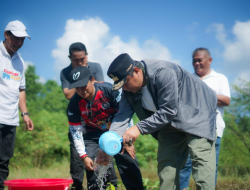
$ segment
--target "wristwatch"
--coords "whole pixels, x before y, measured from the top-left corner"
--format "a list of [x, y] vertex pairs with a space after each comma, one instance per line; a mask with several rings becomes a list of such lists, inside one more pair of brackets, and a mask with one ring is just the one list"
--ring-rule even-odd
[[29, 113], [27, 112], [23, 112], [25, 113], [21, 113], [22, 118], [24, 115], [29, 115]]

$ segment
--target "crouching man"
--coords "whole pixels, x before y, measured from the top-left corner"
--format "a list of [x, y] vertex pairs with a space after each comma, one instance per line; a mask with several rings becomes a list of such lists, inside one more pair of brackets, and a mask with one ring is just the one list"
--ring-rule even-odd
[[[70, 129], [76, 149], [85, 164], [88, 184], [88, 189], [93, 190], [97, 190], [99, 188], [96, 182], [97, 179], [93, 169], [93, 162], [97, 154], [100, 150], [99, 143], [99, 138], [104, 132], [108, 131], [114, 116], [118, 110], [119, 91], [112, 91], [112, 85], [105, 82], [95, 82], [90, 71], [87, 67], [77, 67], [70, 72], [70, 89], [75, 88], [77, 93], [72, 97], [68, 106], [68, 118]], [[134, 146], [124, 145], [122, 152], [114, 156], [122, 180], [127, 190], [139, 190], [143, 189], [142, 179], [138, 163], [135, 157], [135, 153]], [[112, 167], [107, 177], [107, 181], [105, 181], [105, 186], [109, 181], [117, 188], [117, 176], [116, 178], [114, 167]], [[83, 140], [83, 133], [82, 135], [83, 128], [81, 122], [81, 117], [85, 123], [86, 133]]]

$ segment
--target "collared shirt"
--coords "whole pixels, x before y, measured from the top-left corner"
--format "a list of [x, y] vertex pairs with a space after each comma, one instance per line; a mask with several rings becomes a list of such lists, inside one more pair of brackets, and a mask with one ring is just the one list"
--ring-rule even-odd
[[141, 93], [143, 94], [142, 99], [142, 104], [143, 108], [144, 108], [152, 112], [156, 112], [157, 110], [155, 106], [151, 95], [150, 96], [150, 92], [149, 92], [146, 84], [143, 88], [142, 86]]
[[2, 41], [0, 44], [0, 123], [3, 124], [17, 126], [19, 125], [18, 104], [19, 102], [19, 89], [25, 89], [24, 63], [22, 59], [18, 53], [16, 52], [11, 58], [7, 51]]
[[[228, 81], [226, 77], [222, 74], [216, 72], [212, 69], [211, 68], [211, 72], [206, 76], [202, 79], [209, 87], [215, 91], [217, 95], [222, 95], [226, 96], [230, 98], [230, 90]], [[216, 119], [217, 135], [218, 137], [222, 137], [225, 126], [225, 123], [223, 119], [224, 111], [224, 107], [218, 107], [217, 105], [217, 115]], [[195, 76], [199, 77], [198, 75], [194, 73]]]

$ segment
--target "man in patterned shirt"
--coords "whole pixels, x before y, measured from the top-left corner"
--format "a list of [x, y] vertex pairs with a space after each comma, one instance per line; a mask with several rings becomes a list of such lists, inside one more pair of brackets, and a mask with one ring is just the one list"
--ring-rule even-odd
[[[99, 189], [96, 183], [96, 177], [93, 170], [93, 161], [100, 149], [98, 142], [100, 137], [104, 132], [108, 131], [114, 116], [117, 113], [119, 104], [118, 105], [119, 91], [112, 91], [112, 85], [105, 82], [95, 82], [90, 71], [87, 67], [77, 67], [71, 71], [70, 75], [71, 83], [69, 87], [70, 89], [75, 88], [77, 93], [71, 98], [68, 108], [68, 117], [70, 129], [76, 149], [83, 161], [87, 170], [88, 189], [93, 190]], [[124, 145], [122, 152], [114, 156], [117, 164], [117, 166], [123, 182], [127, 190], [138, 190], [143, 189], [142, 179], [138, 163], [135, 157], [135, 153], [134, 146]], [[107, 181], [105, 183], [105, 187], [109, 181], [115, 186], [117, 186], [117, 178], [115, 174], [114, 167], [112, 167], [110, 173], [107, 177]], [[83, 127], [81, 123], [81, 117], [85, 123], [86, 132], [83, 140]]]

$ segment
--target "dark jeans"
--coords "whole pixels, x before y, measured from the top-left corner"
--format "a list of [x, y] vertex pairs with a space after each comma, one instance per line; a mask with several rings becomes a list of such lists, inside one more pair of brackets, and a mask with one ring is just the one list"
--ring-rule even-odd
[[217, 137], [216, 144], [215, 142], [216, 154], [216, 171], [215, 182], [215, 186], [217, 182], [217, 172], [219, 157], [220, 149], [221, 141], [221, 137]]
[[[122, 181], [127, 190], [144, 190], [143, 186], [141, 173], [139, 167], [139, 165], [136, 159], [132, 159], [126, 151], [124, 154], [120, 154], [120, 153], [114, 156]], [[99, 139], [92, 139], [90, 140], [84, 140], [88, 156], [94, 161], [95, 158], [99, 150], [100, 150], [99, 145]], [[94, 172], [92, 171], [86, 171], [88, 183], [88, 190], [99, 190], [99, 189], [96, 184], [96, 176]], [[112, 167], [109, 172], [109, 174], [107, 177], [108, 181], [104, 184], [106, 184], [109, 182], [114, 185], [117, 190], [117, 178], [115, 172], [114, 167]]]
[[14, 152], [14, 148], [16, 132], [16, 126], [12, 126], [8, 125], [0, 124], [0, 190], [2, 190], [4, 189], [4, 185], [3, 183], [7, 178], [9, 174], [9, 170], [8, 165], [9, 165], [9, 161], [13, 156]]
[[72, 190], [82, 190], [82, 186], [84, 174], [85, 168], [84, 163], [77, 152], [76, 148], [75, 148], [71, 133], [69, 131], [68, 136], [70, 143], [70, 173], [73, 180]]
[[[189, 182], [192, 169], [192, 162], [190, 158], [190, 155], [189, 155], [185, 165], [182, 169], [180, 173], [180, 189], [182, 190], [188, 187], [189, 186]], [[221, 140], [221, 137], [217, 137], [216, 144], [215, 142], [216, 158], [216, 167], [215, 182], [215, 186], [217, 182], [217, 171], [219, 156]]]

